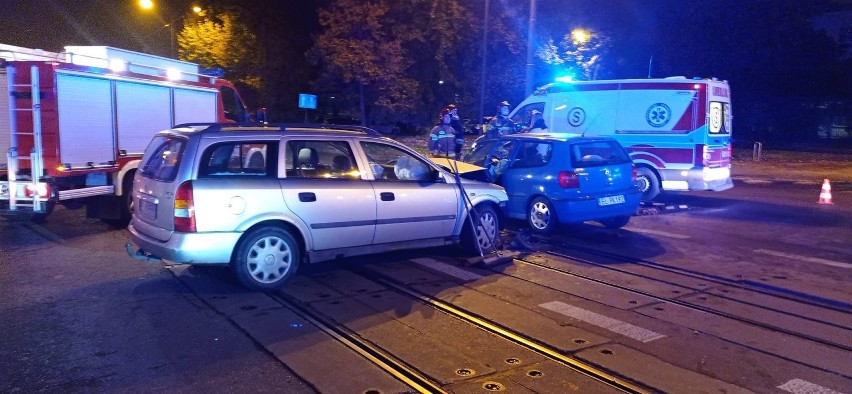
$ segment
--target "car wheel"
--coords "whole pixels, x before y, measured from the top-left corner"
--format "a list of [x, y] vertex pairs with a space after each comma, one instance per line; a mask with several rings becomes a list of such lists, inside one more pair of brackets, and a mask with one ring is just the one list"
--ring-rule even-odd
[[629, 220], [630, 220], [630, 216], [624, 215], [626, 216], [621, 216], [600, 220], [599, 222], [607, 228], [612, 229], [617, 229], [623, 227], [628, 224]]
[[552, 233], [558, 224], [558, 220], [556, 212], [551, 202], [547, 199], [543, 197], [536, 197], [530, 204], [528, 210], [528, 223], [533, 233], [544, 235]]
[[659, 195], [660, 191], [660, 181], [654, 171], [646, 167], [637, 167], [637, 177], [636, 184], [642, 194], [641, 200], [645, 201], [651, 201]]
[[251, 231], [244, 236], [238, 245], [235, 257], [232, 263], [237, 277], [244, 286], [252, 290], [271, 291], [280, 288], [286, 280], [293, 276], [298, 268], [300, 256], [300, 252], [297, 242], [289, 232], [281, 228], [275, 227], [263, 227]]
[[480, 250], [484, 253], [494, 250], [496, 241], [499, 236], [499, 228], [500, 230], [499, 218], [495, 209], [489, 205], [481, 205], [474, 207], [473, 211], [476, 215], [471, 217], [474, 223], [472, 228], [470, 220], [466, 221], [463, 233], [463, 246], [465, 250], [472, 254], [479, 254]]

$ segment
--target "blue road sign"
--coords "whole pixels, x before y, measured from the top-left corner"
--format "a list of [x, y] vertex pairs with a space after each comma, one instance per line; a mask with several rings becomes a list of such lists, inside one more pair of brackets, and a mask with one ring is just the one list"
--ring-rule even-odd
[[312, 109], [316, 109], [317, 105], [317, 96], [309, 94], [299, 94], [299, 108]]

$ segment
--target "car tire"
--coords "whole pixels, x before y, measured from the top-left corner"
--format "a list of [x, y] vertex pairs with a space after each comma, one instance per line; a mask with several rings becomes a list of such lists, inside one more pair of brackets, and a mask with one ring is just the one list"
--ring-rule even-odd
[[660, 193], [660, 181], [655, 172], [649, 168], [645, 167], [637, 167], [637, 177], [636, 184], [642, 194], [641, 199], [643, 201], [650, 201], [657, 197]]
[[605, 227], [611, 229], [616, 229], [621, 228], [625, 226], [629, 223], [631, 217], [627, 215], [621, 216], [605, 219], [598, 221]]
[[468, 253], [477, 255], [481, 252], [486, 253], [495, 250], [497, 241], [499, 236], [500, 226], [499, 217], [495, 208], [489, 205], [477, 205], [472, 212], [476, 214], [470, 217], [474, 223], [473, 228], [471, 225], [471, 220], [467, 220], [463, 228], [462, 241], [462, 246]]
[[247, 233], [238, 244], [232, 265], [236, 275], [241, 284], [249, 289], [259, 291], [271, 291], [279, 289], [298, 269], [300, 258], [300, 250], [298, 244], [294, 238], [288, 231], [278, 227], [261, 227]]
[[545, 235], [550, 234], [554, 231], [558, 224], [558, 219], [557, 214], [552, 204], [547, 198], [541, 197], [537, 197], [528, 205], [527, 216], [527, 222], [531, 230], [534, 234]]

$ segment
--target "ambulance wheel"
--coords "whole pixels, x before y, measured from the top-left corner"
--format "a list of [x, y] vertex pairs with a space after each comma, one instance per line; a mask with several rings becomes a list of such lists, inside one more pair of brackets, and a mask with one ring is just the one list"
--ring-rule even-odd
[[555, 209], [552, 204], [547, 198], [541, 197], [536, 197], [530, 204], [528, 207], [527, 221], [533, 234], [545, 235], [550, 234], [554, 231], [558, 224], [558, 219]]
[[237, 278], [246, 288], [257, 291], [273, 291], [279, 289], [298, 269], [300, 257], [300, 248], [294, 237], [286, 229], [270, 226], [255, 229], [244, 235], [237, 246], [232, 265]]
[[476, 214], [470, 217], [475, 225], [471, 228], [471, 220], [466, 220], [462, 232], [462, 246], [468, 253], [478, 255], [480, 251], [487, 253], [495, 250], [500, 228], [499, 218], [496, 209], [490, 205], [479, 205], [475, 206], [472, 212]]
[[646, 167], [637, 167], [637, 179], [636, 184], [642, 194], [641, 201], [650, 201], [657, 197], [660, 193], [660, 181], [654, 171]]

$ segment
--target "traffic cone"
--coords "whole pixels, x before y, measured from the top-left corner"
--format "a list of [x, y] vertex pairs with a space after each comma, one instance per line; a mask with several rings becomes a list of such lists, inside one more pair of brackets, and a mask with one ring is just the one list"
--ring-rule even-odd
[[830, 183], [828, 179], [824, 179], [824, 181], [819, 197], [818, 204], [832, 204], [832, 200], [831, 189]]

